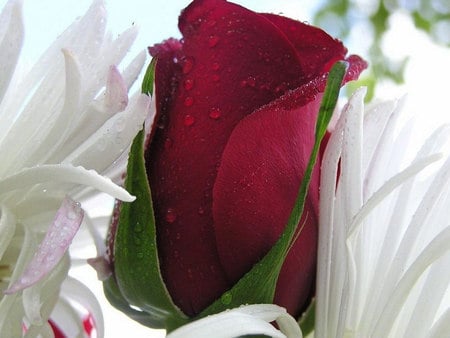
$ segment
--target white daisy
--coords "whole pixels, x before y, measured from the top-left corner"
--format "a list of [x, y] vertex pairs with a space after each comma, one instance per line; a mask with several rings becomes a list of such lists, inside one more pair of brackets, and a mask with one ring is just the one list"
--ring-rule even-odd
[[414, 144], [411, 123], [400, 123], [402, 114], [402, 101], [384, 102], [365, 109], [363, 101], [365, 90], [360, 88], [353, 96], [344, 110], [328, 144], [322, 164], [321, 183], [319, 253], [317, 283], [315, 336], [332, 338], [369, 337], [448, 337], [450, 330], [450, 253], [450, 230], [448, 216], [450, 205], [450, 159], [439, 161], [450, 131], [449, 126], [443, 126], [432, 135], [407, 165], [406, 155]]
[[[103, 1], [95, 0], [85, 15], [73, 23], [46, 51], [34, 66], [27, 73], [15, 71], [24, 37], [20, 0], [10, 0], [0, 14], [0, 156], [2, 160], [0, 167], [0, 291], [0, 337], [28, 336], [52, 336], [52, 326], [63, 318], [78, 317], [73, 301], [77, 299], [77, 306], [94, 318], [98, 337], [103, 335], [102, 317], [95, 299], [88, 289], [73, 279], [66, 278], [70, 264], [67, 250], [83, 219], [83, 211], [77, 201], [82, 202], [99, 190], [124, 201], [132, 201], [133, 197], [119, 186], [130, 144], [149, 112], [149, 97], [138, 94], [128, 98], [128, 91], [143, 67], [146, 57], [144, 50], [120, 73], [117, 67], [136, 37], [137, 30], [134, 26], [115, 39], [105, 31], [106, 15]], [[80, 321], [73, 320], [71, 331], [80, 335], [87, 334]], [[89, 217], [84, 217], [86, 223], [90, 223]], [[63, 290], [61, 298], [58, 291]]]

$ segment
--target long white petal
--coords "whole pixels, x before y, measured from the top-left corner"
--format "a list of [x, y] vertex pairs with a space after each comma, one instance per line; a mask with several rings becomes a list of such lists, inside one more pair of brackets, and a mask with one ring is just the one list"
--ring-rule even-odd
[[82, 167], [77, 167], [67, 164], [56, 164], [54, 165], [44, 165], [36, 167], [24, 169], [18, 173], [8, 177], [0, 181], [0, 191], [3, 193], [17, 189], [26, 188], [42, 182], [65, 182], [89, 186], [104, 192], [118, 199], [128, 202], [134, 201], [134, 197], [129, 194], [126, 190], [116, 185], [109, 179], [100, 175], [92, 170], [87, 170]]
[[24, 36], [24, 26], [23, 28], [21, 1], [10, 1], [4, 8], [0, 16], [0, 22], [8, 22], [8, 26], [0, 25], [0, 75], [0, 102], [1, 102], [10, 82], [12, 76], [16, 66], [22, 45]]

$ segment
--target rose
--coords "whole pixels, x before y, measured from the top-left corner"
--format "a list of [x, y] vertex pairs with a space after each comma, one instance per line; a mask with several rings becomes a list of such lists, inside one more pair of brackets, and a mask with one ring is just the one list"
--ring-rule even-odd
[[[334, 62], [345, 59], [346, 49], [342, 44], [319, 29], [281, 16], [255, 13], [223, 0], [195, 0], [180, 16], [179, 26], [183, 36], [183, 40], [170, 39], [149, 49], [157, 59], [155, 75], [156, 115], [145, 153], [146, 168], [152, 192], [161, 272], [166, 286], [174, 302], [187, 315], [194, 316], [230, 288], [256, 263], [268, 252], [283, 231], [294, 203], [314, 141], [314, 126], [328, 71]], [[283, 266], [277, 286], [274, 302], [287, 308], [290, 313], [298, 315], [312, 294], [316, 261], [319, 172], [316, 166], [300, 224], [301, 231]], [[346, 81], [356, 78], [367, 65], [358, 56], [350, 56]]]

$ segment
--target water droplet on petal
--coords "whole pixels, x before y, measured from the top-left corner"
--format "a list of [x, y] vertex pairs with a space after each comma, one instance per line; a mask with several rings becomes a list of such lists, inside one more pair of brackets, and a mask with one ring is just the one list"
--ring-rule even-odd
[[172, 139], [168, 138], [167, 137], [164, 143], [164, 148], [167, 149], [171, 148], [171, 147], [173, 143]]
[[254, 88], [256, 85], [256, 79], [254, 77], [250, 76], [248, 78], [241, 81], [240, 84], [241, 87], [249, 87]]
[[220, 38], [214, 35], [212, 35], [211, 37], [210, 35], [208, 42], [208, 46], [212, 48], [213, 47], [215, 47], [218, 43], [220, 39], [218, 39]]
[[199, 207], [198, 209], [198, 213], [199, 215], [203, 215], [205, 211], [204, 211], [203, 207]]
[[212, 77], [213, 82], [219, 82], [220, 80], [220, 76], [216, 74], [215, 73]]
[[191, 90], [194, 86], [194, 80], [192, 79], [186, 79], [184, 82], [184, 86], [185, 90]]
[[177, 218], [177, 215], [174, 209], [172, 208], [168, 208], [166, 212], [165, 219], [168, 223], [174, 223]]
[[219, 108], [212, 108], [212, 109], [209, 114], [209, 117], [212, 119], [216, 120], [220, 118], [221, 114], [221, 112]]
[[191, 57], [187, 57], [184, 61], [182, 69], [182, 72], [185, 74], [189, 73], [192, 69], [194, 65], [194, 59]]
[[212, 68], [215, 72], [216, 71], [220, 69], [220, 67], [219, 63], [215, 62], [212, 64]]
[[230, 292], [225, 292], [221, 297], [220, 299], [222, 303], [222, 304], [227, 305], [229, 305], [232, 301], [233, 296], [232, 295]]
[[190, 116], [189, 114], [184, 117], [184, 125], [186, 126], [190, 126], [194, 124], [195, 120], [195, 119], [191, 114]]
[[194, 102], [194, 99], [191, 97], [189, 96], [185, 98], [184, 103], [185, 106], [188, 107], [192, 106]]

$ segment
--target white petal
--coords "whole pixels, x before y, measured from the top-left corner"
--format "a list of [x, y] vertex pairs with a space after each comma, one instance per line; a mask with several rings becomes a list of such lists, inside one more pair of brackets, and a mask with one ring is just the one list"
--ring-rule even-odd
[[94, 134], [89, 138], [69, 156], [64, 161], [73, 164], [95, 169], [99, 172], [103, 172], [112, 163], [119, 158], [122, 153], [127, 150], [138, 131], [142, 128], [144, 120], [148, 112], [150, 100], [146, 95], [140, 95], [135, 102], [131, 102], [124, 112], [118, 113], [110, 119]]
[[[285, 309], [275, 305], [268, 304], [262, 305], [249, 305], [226, 311], [200, 319], [181, 327], [167, 335], [167, 338], [194, 338], [201, 337], [232, 338], [244, 335], [256, 335], [260, 334], [278, 338], [302, 338], [302, 333], [296, 321], [288, 315]], [[281, 328], [281, 332], [269, 323], [276, 320]]]
[[14, 216], [4, 205], [0, 205], [0, 235], [1, 233], [0, 240], [0, 261], [8, 246], [14, 235], [16, 227], [16, 221]]
[[75, 301], [92, 316], [94, 320], [97, 337], [102, 338], [104, 337], [104, 321], [102, 312], [100, 304], [98, 302], [96, 297], [89, 288], [80, 282], [75, 279], [69, 277], [63, 282], [61, 289], [62, 294], [66, 299]]
[[0, 102], [1, 102], [10, 82], [13, 73], [15, 69], [23, 42], [24, 32], [22, 17], [22, 5], [21, 1], [10, 1], [4, 8], [0, 16], [0, 22], [8, 23], [8, 26], [0, 25], [0, 61], [1, 59], [0, 68]]
[[54, 219], [43, 241], [39, 246], [38, 250], [20, 278], [7, 289], [3, 292], [6, 294], [11, 294], [28, 287], [34, 284], [40, 280], [50, 271], [56, 266], [68, 248], [82, 221], [84, 213], [78, 204], [66, 198], [63, 202]]
[[128, 103], [128, 89], [123, 79], [116, 66], [110, 66], [107, 79], [105, 94], [105, 100], [104, 102], [105, 106], [105, 110], [115, 113], [123, 111], [126, 107]]
[[66, 164], [58, 164], [54, 165], [44, 165], [23, 170], [16, 174], [8, 177], [0, 181], [0, 191], [3, 193], [17, 189], [26, 188], [38, 183], [47, 182], [55, 183], [64, 182], [84, 185], [95, 188], [123, 201], [130, 202], [134, 200], [134, 197], [130, 195], [127, 191], [111, 182], [108, 178], [101, 176], [93, 170], [87, 170], [81, 167], [76, 167]]

